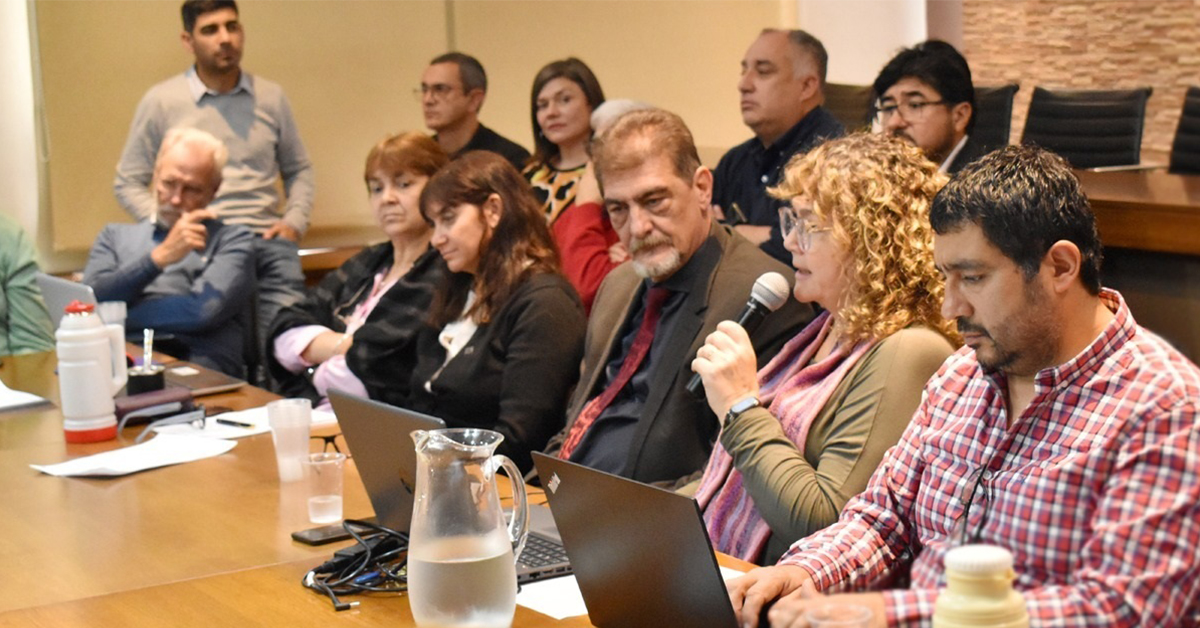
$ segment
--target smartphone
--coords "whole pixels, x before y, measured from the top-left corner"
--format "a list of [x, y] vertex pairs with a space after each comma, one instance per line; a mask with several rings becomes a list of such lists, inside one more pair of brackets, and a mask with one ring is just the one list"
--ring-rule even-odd
[[293, 532], [290, 536], [296, 541], [308, 545], [316, 546], [352, 538], [341, 523], [329, 525], [311, 528]]

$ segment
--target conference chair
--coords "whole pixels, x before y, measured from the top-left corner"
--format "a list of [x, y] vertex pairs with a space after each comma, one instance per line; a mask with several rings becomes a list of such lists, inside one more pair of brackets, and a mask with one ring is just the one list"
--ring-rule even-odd
[[1035, 144], [1058, 153], [1077, 169], [1136, 164], [1140, 161], [1140, 152], [1146, 103], [1152, 91], [1150, 87], [1127, 90], [1051, 90], [1036, 86], [1028, 112], [1022, 142]]
[[1014, 95], [1019, 89], [1018, 83], [994, 87], [975, 87], [975, 119], [973, 128], [970, 133], [971, 140], [984, 148], [984, 152], [989, 152], [1008, 145], [1010, 136]]
[[824, 90], [825, 100], [824, 107], [840, 121], [848, 132], [852, 132], [867, 129], [870, 125], [872, 114], [873, 87], [866, 85], [860, 85], [827, 83]]
[[1200, 87], [1192, 86], [1186, 92], [1181, 115], [1173, 143], [1170, 158], [1169, 172], [1177, 174], [1200, 174]]

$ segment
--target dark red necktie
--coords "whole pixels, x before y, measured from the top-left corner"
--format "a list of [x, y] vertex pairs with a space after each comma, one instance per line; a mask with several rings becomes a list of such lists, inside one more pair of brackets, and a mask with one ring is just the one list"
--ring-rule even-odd
[[647, 293], [646, 305], [641, 324], [617, 374], [601, 394], [587, 403], [572, 426], [558, 456], [564, 460], [569, 459], [587, 431], [629, 381], [648, 354], [661, 313], [662, 306], [669, 293], [667, 289], [660, 287], [650, 287]]

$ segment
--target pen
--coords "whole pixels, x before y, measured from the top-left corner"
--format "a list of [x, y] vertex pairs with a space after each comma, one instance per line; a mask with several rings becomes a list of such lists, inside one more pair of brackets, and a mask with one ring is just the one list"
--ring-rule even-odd
[[221, 425], [244, 428], [245, 429], [252, 429], [255, 427], [253, 424], [221, 418], [216, 418], [215, 422]]

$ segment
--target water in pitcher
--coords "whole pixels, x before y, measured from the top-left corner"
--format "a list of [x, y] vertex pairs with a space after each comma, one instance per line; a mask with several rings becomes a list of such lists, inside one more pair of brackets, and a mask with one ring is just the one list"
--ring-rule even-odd
[[511, 544], [501, 529], [485, 537], [472, 536], [446, 537], [429, 543], [411, 553], [408, 560], [408, 582], [412, 615], [419, 625], [444, 628], [509, 628], [514, 614], [517, 588], [514, 558]]

